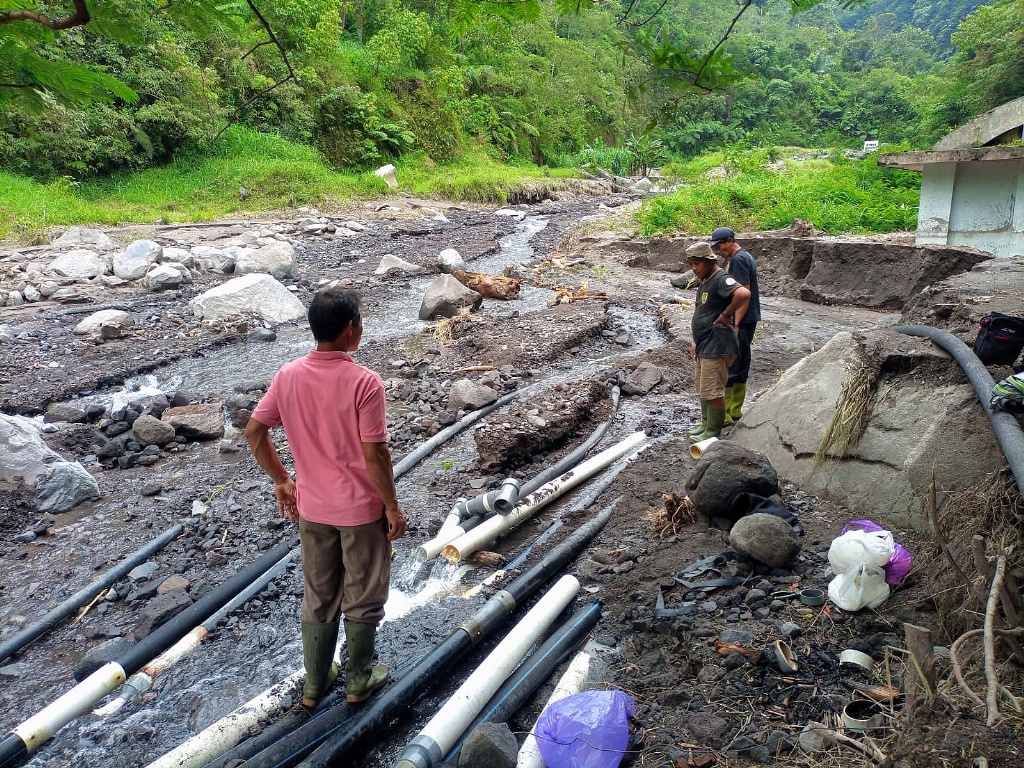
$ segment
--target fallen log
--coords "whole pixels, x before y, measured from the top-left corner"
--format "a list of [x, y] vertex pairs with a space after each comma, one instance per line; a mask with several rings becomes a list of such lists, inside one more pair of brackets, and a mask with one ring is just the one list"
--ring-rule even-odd
[[479, 293], [486, 298], [504, 300], [511, 300], [518, 299], [521, 281], [514, 278], [494, 276], [488, 274], [463, 270], [452, 270], [451, 275], [466, 287]]

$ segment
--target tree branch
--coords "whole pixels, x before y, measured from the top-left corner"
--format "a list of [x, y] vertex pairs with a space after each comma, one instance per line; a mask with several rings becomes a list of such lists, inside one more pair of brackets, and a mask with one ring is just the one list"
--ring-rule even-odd
[[1001, 555], [997, 558], [985, 615], [984, 632], [985, 660], [985, 672], [987, 683], [986, 707], [987, 711], [987, 724], [991, 729], [1001, 718], [998, 705], [999, 687], [999, 681], [995, 669], [995, 650], [994, 636], [996, 612], [999, 601], [999, 594], [1003, 581], [1005, 569], [1005, 557]]
[[717, 51], [725, 42], [729, 37], [741, 17], [752, 4], [753, 0], [744, 0], [744, 2], [730, 24], [722, 38], [715, 45], [706, 57], [694, 77], [694, 85], [700, 87], [699, 82], [701, 75], [706, 68]]
[[275, 43], [271, 40], [267, 40], [256, 44], [245, 53], [241, 58], [242, 62], [243, 61], [258, 49], [261, 47], [268, 45], [272, 45]]
[[246, 0], [247, 4], [267, 33], [271, 41], [278, 49], [282, 59], [289, 73], [289, 77], [284, 79], [297, 79], [285, 49], [262, 14], [256, 6], [253, 0]]
[[[646, 20], [639, 22], [629, 22], [625, 20], [625, 13], [622, 18], [623, 22], [633, 27], [639, 28], [645, 26], [657, 17], [668, 3], [668, 0], [662, 0], [661, 4]], [[631, 4], [630, 8], [632, 8]]]
[[29, 21], [37, 23], [54, 30], [65, 30], [87, 24], [92, 18], [84, 0], [73, 0], [74, 12], [70, 15], [62, 19], [54, 18], [38, 11], [26, 10], [0, 10], [0, 24], [4, 24], [22, 21]]
[[235, 110], [225, 126], [213, 137], [212, 142], [218, 140], [223, 134], [234, 122], [240, 113], [250, 105], [265, 95], [287, 82], [296, 78], [290, 74], [281, 80], [266, 88], [246, 101]]
[[249, 99], [235, 110], [224, 127], [213, 137], [212, 141], [216, 142], [233, 123], [245, 108], [288, 81], [298, 81], [284, 47], [265, 18], [252, 0], [246, 0], [247, 4], [261, 25], [267, 33], [270, 39], [255, 46], [241, 58], [243, 59], [259, 47], [263, 45], [272, 44], [276, 46], [288, 71], [288, 75], [272, 85], [264, 89]]

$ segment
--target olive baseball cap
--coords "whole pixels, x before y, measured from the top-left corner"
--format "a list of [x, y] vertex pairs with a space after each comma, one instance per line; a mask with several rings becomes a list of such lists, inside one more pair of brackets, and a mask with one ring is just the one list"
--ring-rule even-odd
[[705, 242], [698, 242], [693, 244], [686, 249], [686, 256], [687, 260], [697, 259], [716, 260], [716, 257], [712, 251], [710, 245]]
[[714, 230], [711, 235], [710, 244], [713, 247], [729, 239], [735, 239], [735, 233], [732, 228], [724, 227], [719, 227]]

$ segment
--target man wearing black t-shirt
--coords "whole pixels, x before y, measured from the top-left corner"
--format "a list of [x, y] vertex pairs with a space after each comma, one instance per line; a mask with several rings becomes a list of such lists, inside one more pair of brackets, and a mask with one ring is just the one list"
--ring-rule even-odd
[[751, 346], [758, 322], [761, 318], [757, 277], [756, 262], [749, 252], [741, 248], [735, 240], [735, 233], [731, 228], [721, 227], [714, 230], [711, 236], [710, 245], [715, 255], [724, 259], [726, 271], [742, 286], [750, 291], [749, 306], [737, 328], [739, 351], [736, 359], [730, 368], [726, 387], [725, 400], [726, 413], [725, 424], [731, 424], [740, 419], [745, 398], [751, 358]]

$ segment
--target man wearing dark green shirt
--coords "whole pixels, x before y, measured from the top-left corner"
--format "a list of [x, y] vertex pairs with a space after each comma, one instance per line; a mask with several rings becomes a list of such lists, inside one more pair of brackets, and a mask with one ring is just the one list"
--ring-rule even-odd
[[690, 439], [695, 442], [719, 436], [725, 420], [725, 389], [730, 367], [738, 353], [737, 328], [742, 321], [749, 305], [750, 291], [719, 267], [709, 244], [702, 242], [690, 246], [686, 251], [688, 263], [701, 284], [697, 292], [691, 326], [692, 333], [691, 356], [695, 363], [694, 377], [701, 403], [702, 420], [699, 426], [689, 431]]

